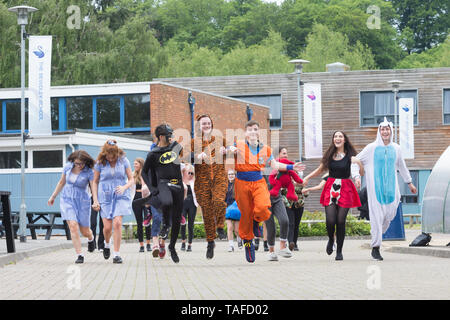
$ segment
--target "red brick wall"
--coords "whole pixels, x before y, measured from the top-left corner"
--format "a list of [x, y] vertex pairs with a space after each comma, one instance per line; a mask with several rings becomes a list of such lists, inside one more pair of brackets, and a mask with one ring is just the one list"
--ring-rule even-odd
[[[159, 124], [166, 122], [175, 130], [180, 129], [184, 129], [191, 133], [191, 119], [188, 99], [189, 89], [175, 86], [164, 83], [152, 83], [150, 86], [150, 121], [152, 133]], [[244, 129], [247, 118], [246, 110], [247, 102], [211, 94], [201, 91], [191, 90], [192, 94], [196, 101], [195, 103], [194, 118], [198, 115], [207, 113], [211, 116], [214, 127], [222, 132], [224, 137], [226, 137], [226, 129]], [[265, 129], [268, 133], [267, 143], [270, 143], [269, 116], [269, 108], [251, 104], [249, 104], [253, 111], [253, 115], [252, 120], [258, 121], [260, 125], [260, 129]]]

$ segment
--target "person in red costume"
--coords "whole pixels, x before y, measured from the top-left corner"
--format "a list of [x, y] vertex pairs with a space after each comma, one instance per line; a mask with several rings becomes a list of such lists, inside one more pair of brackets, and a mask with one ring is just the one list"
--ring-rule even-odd
[[[291, 179], [298, 183], [302, 185], [303, 181], [294, 170], [290, 170], [286, 172], [278, 172], [277, 170], [273, 170], [269, 177], [269, 182], [272, 186], [272, 189], [270, 191], [270, 195], [273, 197], [277, 197], [281, 188], [287, 188], [287, 194], [286, 196], [288, 200], [294, 201], [298, 201], [298, 198], [295, 192], [295, 187]], [[285, 158], [278, 158], [277, 161], [288, 165], [291, 164], [293, 165], [295, 163]]]

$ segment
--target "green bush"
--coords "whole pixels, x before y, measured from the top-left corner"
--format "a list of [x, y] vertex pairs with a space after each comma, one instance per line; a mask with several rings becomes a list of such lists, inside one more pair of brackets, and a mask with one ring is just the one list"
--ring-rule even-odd
[[[361, 236], [370, 235], [370, 224], [361, 220], [359, 220], [355, 217], [349, 214], [347, 217], [346, 226], [346, 236]], [[323, 222], [318, 223], [313, 223], [309, 227], [307, 223], [300, 223], [299, 230], [299, 237], [327, 236], [326, 224]], [[302, 217], [302, 221], [305, 220], [325, 220], [325, 213], [317, 211], [313, 212], [305, 211]], [[206, 238], [206, 233], [203, 224], [194, 224], [194, 239], [202, 239]], [[277, 220], [275, 217], [276, 232], [276, 236], [279, 237], [279, 225]], [[137, 226], [133, 226], [133, 237], [137, 240]], [[188, 230], [186, 230], [186, 236], [188, 236]], [[227, 231], [227, 227], [225, 225], [225, 232]]]

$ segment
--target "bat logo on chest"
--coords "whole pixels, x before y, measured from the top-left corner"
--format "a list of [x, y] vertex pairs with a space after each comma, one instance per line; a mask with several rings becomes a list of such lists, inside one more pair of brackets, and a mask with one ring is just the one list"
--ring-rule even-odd
[[167, 152], [166, 152], [160, 156], [159, 161], [162, 164], [167, 164], [171, 163], [177, 159], [177, 154], [175, 152], [171, 151]]

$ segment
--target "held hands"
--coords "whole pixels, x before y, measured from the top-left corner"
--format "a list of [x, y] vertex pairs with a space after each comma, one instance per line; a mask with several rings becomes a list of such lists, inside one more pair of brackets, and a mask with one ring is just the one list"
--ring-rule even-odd
[[361, 181], [360, 177], [356, 177], [355, 180], [355, 185], [357, 189], [361, 189]]
[[227, 149], [223, 146], [221, 146], [220, 148], [220, 152], [223, 156], [224, 155], [227, 153]]
[[206, 159], [207, 157], [206, 153], [204, 152], [200, 153], [197, 157], [197, 159], [201, 161], [202, 160]]
[[294, 164], [294, 170], [299, 171], [300, 171], [300, 172], [305, 170], [306, 169], [306, 165], [302, 164], [304, 163], [298, 162]]
[[93, 210], [98, 211], [100, 211], [100, 206], [98, 202], [99, 201], [94, 201], [92, 206]]

